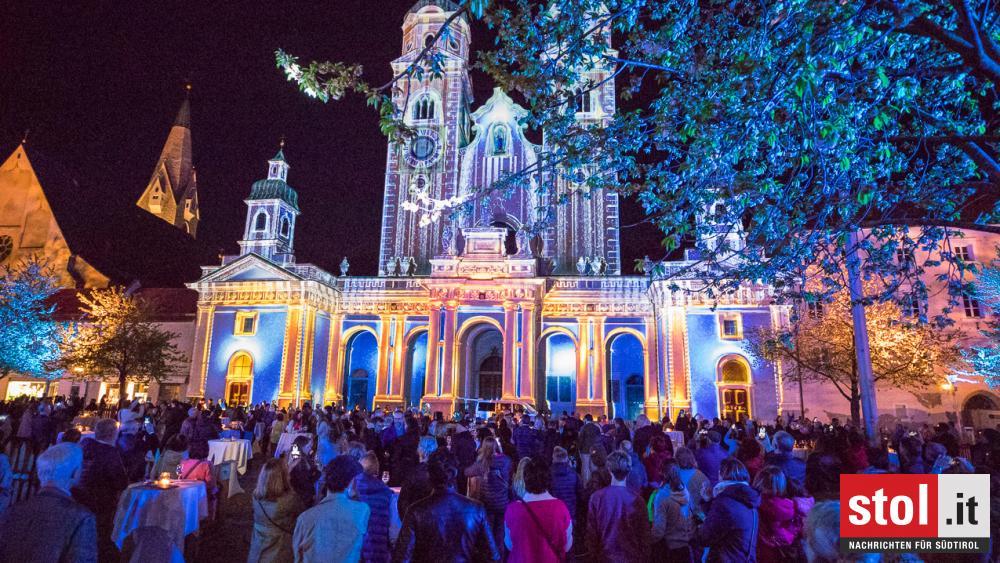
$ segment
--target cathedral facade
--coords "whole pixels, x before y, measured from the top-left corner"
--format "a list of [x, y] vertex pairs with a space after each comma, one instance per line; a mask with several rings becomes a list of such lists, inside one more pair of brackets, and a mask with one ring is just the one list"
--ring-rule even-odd
[[[499, 89], [474, 111], [469, 73], [469, 28], [460, 18], [434, 47], [444, 54], [444, 73], [436, 79], [402, 78], [396, 101], [416, 135], [388, 146], [379, 270], [377, 277], [350, 276], [346, 260], [338, 276], [295, 260], [294, 239], [299, 195], [288, 183], [289, 165], [282, 150], [269, 161], [267, 177], [252, 185], [240, 255], [225, 257], [220, 266], [206, 267], [201, 280], [188, 285], [200, 294], [188, 396], [225, 398], [231, 403], [334, 403], [348, 407], [417, 406], [443, 412], [485, 410], [500, 404], [546, 411], [658, 417], [684, 408], [710, 416], [726, 414], [773, 418], [782, 408], [781, 372], [747, 356], [742, 343], [744, 331], [783, 321], [784, 309], [771, 304], [767, 287], [751, 287], [711, 303], [698, 297], [698, 279], [657, 281], [645, 276], [621, 276], [617, 194], [609, 193], [574, 194], [571, 183], [558, 180], [556, 193], [567, 193], [568, 204], [551, 205], [530, 189], [516, 190], [512, 196], [474, 194], [502, 177], [532, 167], [541, 148], [526, 138], [521, 121], [526, 111]], [[422, 0], [409, 11], [403, 24], [402, 56], [391, 64], [398, 75], [429, 45], [454, 8], [448, 1]], [[417, 192], [434, 199], [467, 198], [475, 201], [472, 211], [459, 219], [420, 224], [418, 215], [405, 209]], [[608, 80], [576, 101], [576, 119], [599, 124], [615, 111], [614, 83]], [[538, 210], [551, 208], [554, 217], [542, 223]], [[608, 75], [596, 69], [594, 84]]]

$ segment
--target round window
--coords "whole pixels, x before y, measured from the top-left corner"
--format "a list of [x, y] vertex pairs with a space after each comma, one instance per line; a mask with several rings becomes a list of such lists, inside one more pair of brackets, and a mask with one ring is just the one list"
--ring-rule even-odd
[[419, 136], [414, 139], [411, 145], [411, 154], [416, 160], [423, 161], [427, 160], [433, 156], [436, 147], [436, 143], [434, 139], [428, 136]]

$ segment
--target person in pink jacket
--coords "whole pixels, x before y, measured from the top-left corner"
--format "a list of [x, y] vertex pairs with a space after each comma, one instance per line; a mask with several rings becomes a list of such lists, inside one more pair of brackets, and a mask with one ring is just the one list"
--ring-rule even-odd
[[760, 521], [757, 548], [757, 563], [782, 562], [800, 559], [802, 534], [805, 519], [815, 502], [813, 498], [808, 496], [793, 482], [789, 482], [781, 469], [775, 466], [766, 466], [756, 476], [753, 485], [761, 495], [761, 503], [758, 510]]

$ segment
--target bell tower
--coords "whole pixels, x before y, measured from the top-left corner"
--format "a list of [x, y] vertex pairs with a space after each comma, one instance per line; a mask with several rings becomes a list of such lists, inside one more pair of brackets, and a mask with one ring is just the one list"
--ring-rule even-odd
[[[618, 276], [621, 272], [619, 201], [617, 193], [589, 187], [585, 179], [601, 172], [597, 170], [577, 170], [572, 173], [562, 172], [555, 180], [555, 197], [566, 196], [566, 204], [555, 205], [554, 222], [544, 232], [546, 256], [554, 260], [555, 274], [577, 274], [581, 257], [587, 263], [587, 273], [600, 273]], [[582, 127], [606, 126], [616, 111], [615, 82], [611, 75], [615, 69], [603, 59], [593, 59], [587, 67], [579, 70], [579, 80], [566, 92], [567, 104], [566, 111], [573, 112], [575, 121]], [[606, 34], [603, 38], [609, 55], [616, 56], [617, 52], [611, 48], [611, 37]], [[593, 264], [602, 262], [602, 272], [593, 272]]]
[[257, 181], [252, 184], [250, 196], [245, 201], [248, 208], [244, 235], [240, 243], [241, 255], [253, 253], [282, 265], [294, 264], [293, 246], [295, 223], [299, 211], [296, 191], [287, 184], [288, 164], [283, 153], [284, 141], [276, 155], [268, 161], [268, 177]]
[[397, 257], [404, 263], [413, 257], [418, 275], [430, 272], [430, 259], [442, 253], [442, 235], [447, 219], [421, 225], [419, 214], [404, 210], [419, 194], [434, 199], [446, 199], [458, 195], [460, 151], [470, 140], [470, 107], [472, 91], [468, 65], [470, 34], [468, 23], [464, 17], [455, 18], [444, 28], [446, 22], [460, 7], [450, 0], [420, 0], [407, 12], [403, 24], [402, 55], [392, 62], [394, 76], [402, 76], [421, 55], [438, 58], [442, 69], [441, 77], [431, 77], [429, 71], [420, 76], [405, 76], [395, 84], [393, 102], [405, 124], [415, 130], [415, 134], [403, 141], [390, 141], [388, 146], [379, 267], [379, 275], [386, 275]]

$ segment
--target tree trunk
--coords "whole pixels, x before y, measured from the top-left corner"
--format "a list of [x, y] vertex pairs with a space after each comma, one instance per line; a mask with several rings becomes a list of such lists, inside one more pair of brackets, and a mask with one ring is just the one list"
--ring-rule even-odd
[[120, 372], [118, 377], [119, 387], [119, 402], [118, 409], [122, 408], [122, 402], [128, 398], [126, 392], [127, 378], [127, 374], [123, 372]]
[[861, 398], [857, 385], [851, 387], [850, 410], [851, 416], [853, 424], [858, 424], [861, 419]]
[[861, 405], [863, 409], [865, 434], [873, 444], [877, 437], [877, 408], [866, 319], [860, 261], [858, 254], [858, 236], [856, 231], [852, 231], [848, 236], [846, 252], [846, 263], [849, 281], [855, 350]]

